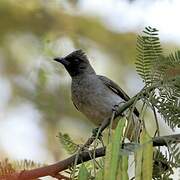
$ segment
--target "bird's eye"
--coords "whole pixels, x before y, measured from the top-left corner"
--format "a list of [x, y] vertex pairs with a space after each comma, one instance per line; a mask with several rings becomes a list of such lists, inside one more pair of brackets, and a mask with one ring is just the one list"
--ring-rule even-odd
[[80, 62], [79, 59], [74, 59], [75, 64], [76, 63], [79, 63]]

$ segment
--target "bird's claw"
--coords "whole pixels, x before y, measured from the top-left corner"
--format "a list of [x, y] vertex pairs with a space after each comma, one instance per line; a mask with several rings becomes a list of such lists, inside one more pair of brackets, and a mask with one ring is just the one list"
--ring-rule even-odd
[[[118, 108], [123, 104], [127, 102], [125, 101], [124, 101], [120, 102], [120, 103], [113, 106], [112, 111], [113, 112], [116, 114], [118, 113]], [[123, 117], [123, 114], [122, 115]]]
[[114, 105], [112, 109], [112, 111], [116, 113], [118, 109], [119, 105]]

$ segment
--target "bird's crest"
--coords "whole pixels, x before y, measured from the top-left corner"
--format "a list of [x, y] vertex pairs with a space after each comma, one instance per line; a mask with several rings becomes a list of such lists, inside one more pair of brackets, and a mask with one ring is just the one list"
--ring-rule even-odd
[[74, 58], [78, 58], [82, 60], [87, 60], [87, 57], [84, 51], [80, 49], [75, 51], [74, 51], [68, 55], [67, 54], [66, 58], [71, 58], [69, 59]]

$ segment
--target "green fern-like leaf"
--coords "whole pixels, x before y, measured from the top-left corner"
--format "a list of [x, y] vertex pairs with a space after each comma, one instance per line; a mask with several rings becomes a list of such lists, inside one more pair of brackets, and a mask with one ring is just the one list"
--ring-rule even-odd
[[174, 140], [172, 139], [171, 141], [167, 140], [167, 149], [164, 154], [161, 151], [157, 150], [155, 151], [154, 156], [153, 176], [153, 179], [158, 180], [164, 179], [171, 180], [170, 175], [174, 174], [174, 170], [176, 167], [176, 169], [180, 167], [180, 147], [178, 142], [175, 143], [175, 138]]
[[177, 126], [180, 126], [180, 111], [178, 98], [171, 92], [166, 90], [165, 91], [161, 90], [158, 95], [156, 93], [153, 97], [151, 101], [153, 105], [157, 108], [159, 113], [163, 116], [163, 118], [168, 125], [173, 129]]
[[173, 145], [169, 146], [170, 155], [169, 156], [170, 161], [174, 163], [174, 167], [176, 168], [180, 168], [180, 145], [178, 143], [174, 143], [176, 144], [171, 144]]
[[142, 78], [146, 85], [151, 85], [153, 80], [154, 79], [156, 74], [154, 71], [154, 64], [159, 57], [162, 53], [162, 49], [160, 43], [158, 35], [158, 30], [157, 30], [154, 28], [148, 27], [143, 31], [144, 35], [140, 36], [138, 36], [137, 41], [137, 51], [136, 64], [136, 68], [138, 73]]
[[156, 180], [160, 180], [164, 179], [165, 180], [172, 180], [172, 179], [168, 177], [174, 173], [173, 171], [174, 163], [175, 162], [170, 161], [167, 156], [167, 155], [162, 154], [162, 152], [158, 151], [157, 150], [155, 154], [154, 152], [154, 156], [153, 173], [153, 179]]
[[75, 154], [73, 153], [77, 152], [78, 148], [78, 145], [75, 143], [73, 141], [70, 136], [66, 133], [65, 134], [59, 133], [59, 136], [58, 136], [60, 140], [61, 143], [65, 149], [69, 154]]
[[159, 112], [163, 117], [163, 118], [173, 130], [176, 126], [180, 126], [180, 51], [178, 51], [173, 54], [172, 53], [168, 56], [166, 57], [162, 57], [156, 62], [160, 61], [159, 62], [156, 66], [157, 71], [155, 71], [161, 74], [161, 79], [158, 80], [162, 82], [161, 83], [157, 89], [156, 93], [154, 93], [154, 95], [151, 100], [151, 103], [157, 108]]
[[176, 126], [180, 126], [180, 51], [178, 51], [167, 56], [167, 57], [162, 54], [162, 50], [159, 39], [158, 35], [158, 31], [154, 28], [148, 27], [143, 32], [145, 33], [141, 36], [138, 36], [137, 45], [137, 52], [138, 50], [136, 66], [138, 74], [140, 75], [147, 86], [157, 85], [153, 97], [150, 99], [152, 106], [156, 107], [156, 108], [163, 118], [172, 129], [176, 127]]

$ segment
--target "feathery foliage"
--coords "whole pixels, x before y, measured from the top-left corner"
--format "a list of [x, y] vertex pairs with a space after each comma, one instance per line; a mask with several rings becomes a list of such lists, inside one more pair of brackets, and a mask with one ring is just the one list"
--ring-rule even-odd
[[162, 82], [160, 85], [157, 89], [156, 93], [154, 93], [154, 95], [151, 100], [151, 103], [157, 108], [159, 112], [163, 117], [163, 118], [173, 130], [174, 126], [175, 127], [180, 125], [180, 51], [178, 51], [173, 54], [172, 52], [168, 57], [162, 56], [161, 57], [157, 62], [158, 62], [156, 66], [157, 70], [158, 73], [161, 74], [161, 79], [158, 80]]
[[78, 148], [78, 145], [75, 143], [73, 141], [69, 135], [67, 133], [63, 134], [59, 132], [59, 137], [58, 135], [61, 144], [62, 144], [65, 150], [70, 154], [75, 154], [73, 153], [77, 152]]
[[151, 85], [153, 81], [156, 77], [157, 76], [155, 72], [154, 71], [154, 65], [156, 61], [162, 53], [162, 49], [160, 43], [160, 41], [158, 35], [158, 30], [154, 29], [156, 28], [147, 27], [143, 32], [144, 32], [144, 35], [140, 36], [140, 34], [137, 39], [137, 51], [136, 64], [136, 68], [138, 73], [142, 78], [146, 85]]
[[137, 59], [136, 66], [138, 74], [140, 75], [147, 86], [157, 85], [150, 100], [152, 106], [156, 107], [158, 111], [162, 116], [165, 121], [172, 129], [175, 127], [180, 125], [180, 51], [175, 52], [174, 54], [172, 53], [166, 57], [162, 54], [162, 50], [159, 39], [158, 35], [158, 31], [153, 28], [149, 27], [145, 29], [143, 36], [138, 36], [137, 45]]
[[169, 162], [170, 160], [173, 164], [173, 167], [177, 168], [180, 167], [180, 145], [178, 144], [173, 144], [168, 146], [169, 154]]
[[161, 180], [163, 179], [168, 180], [172, 180], [172, 179], [168, 177], [174, 173], [173, 171], [174, 163], [168, 159], [167, 154], [165, 155], [160, 151], [156, 151], [154, 154], [154, 158], [155, 160], [153, 166], [153, 179], [156, 180]]
[[[180, 76], [178, 75], [173, 75], [173, 77], [172, 77], [168, 74], [168, 70], [171, 73], [176, 73], [175, 70], [176, 66], [173, 65], [172, 64], [175, 63], [171, 61], [173, 60], [174, 62], [174, 58], [176, 58], [177, 62], [176, 62], [178, 67], [178, 64], [180, 69], [180, 56], [175, 56], [180, 53], [178, 52], [174, 54], [176, 55], [171, 54], [170, 56], [166, 58], [169, 65], [171, 63], [171, 65], [169, 69], [167, 65], [166, 68], [168, 69], [163, 68], [163, 71], [165, 71], [162, 83], [161, 84], [158, 88], [157, 86], [157, 90], [154, 94], [151, 100], [151, 102], [158, 110], [158, 111], [162, 116], [165, 121], [172, 129], [175, 127], [180, 125], [180, 87], [179, 82]], [[173, 67], [174, 66], [174, 70], [173, 68], [172, 70]]]

